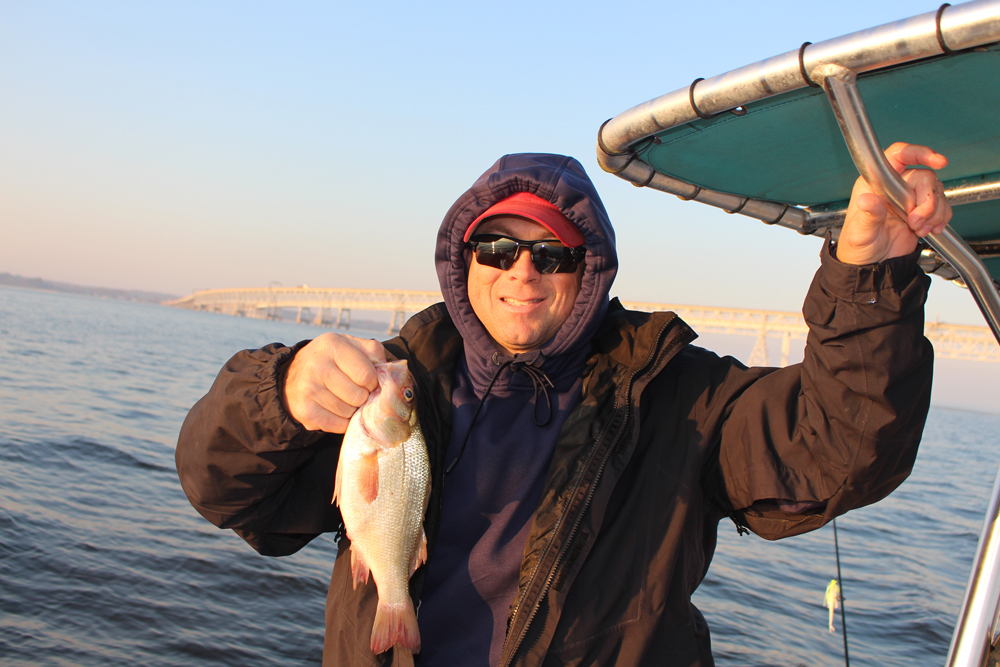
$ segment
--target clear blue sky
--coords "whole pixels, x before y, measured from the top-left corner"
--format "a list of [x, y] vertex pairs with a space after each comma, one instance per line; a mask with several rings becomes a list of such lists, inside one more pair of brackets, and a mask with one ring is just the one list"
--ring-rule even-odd
[[[614, 294], [632, 300], [796, 310], [816, 264], [820, 241], [630, 185], [600, 171], [593, 156], [596, 131], [604, 120], [638, 103], [710, 76], [814, 42], [938, 8], [935, 2], [881, 0], [619, 4], [586, 2], [423, 3], [59, 2], [0, 0], [0, 271], [93, 285], [185, 294], [196, 289], [269, 284], [437, 289], [432, 260], [434, 233], [449, 204], [502, 153], [522, 151], [562, 152], [580, 158], [601, 190], [618, 231], [622, 268]], [[982, 323], [966, 292], [936, 279], [927, 315], [951, 322]]]

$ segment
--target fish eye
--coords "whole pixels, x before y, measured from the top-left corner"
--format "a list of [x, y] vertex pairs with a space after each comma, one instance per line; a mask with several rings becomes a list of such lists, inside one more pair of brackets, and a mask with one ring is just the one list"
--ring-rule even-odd
[[411, 401], [414, 395], [412, 389], [408, 387], [403, 389], [402, 395], [406, 401]]

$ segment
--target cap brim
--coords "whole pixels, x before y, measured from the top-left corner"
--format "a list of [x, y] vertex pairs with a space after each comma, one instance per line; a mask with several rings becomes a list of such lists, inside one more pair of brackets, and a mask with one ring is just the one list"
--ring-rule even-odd
[[543, 226], [555, 235], [558, 240], [568, 247], [576, 247], [584, 245], [585, 239], [580, 230], [559, 211], [553, 207], [542, 204], [524, 200], [512, 200], [508, 198], [492, 206], [474, 220], [470, 225], [464, 237], [464, 241], [468, 241], [479, 224], [488, 218], [504, 215], [516, 216], [526, 218]]

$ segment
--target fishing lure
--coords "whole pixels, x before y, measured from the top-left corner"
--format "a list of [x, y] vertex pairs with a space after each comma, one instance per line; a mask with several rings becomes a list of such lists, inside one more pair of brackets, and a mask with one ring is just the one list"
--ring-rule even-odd
[[829, 608], [829, 619], [828, 617], [829, 630], [831, 633], [836, 631], [833, 624], [835, 610], [840, 607], [841, 592], [837, 579], [832, 579], [826, 589], [824, 600], [824, 607]]

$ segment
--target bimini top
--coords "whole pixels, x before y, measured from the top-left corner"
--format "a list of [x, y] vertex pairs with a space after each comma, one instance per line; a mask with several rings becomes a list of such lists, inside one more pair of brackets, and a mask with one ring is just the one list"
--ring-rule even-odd
[[[857, 171], [825, 92], [817, 84], [819, 67], [836, 64], [857, 74], [857, 85], [882, 149], [898, 140], [928, 145], [949, 158], [949, 166], [939, 173], [954, 211], [952, 226], [981, 258], [995, 281], [1000, 280], [1000, 0], [979, 0], [956, 6], [945, 5], [935, 11], [816, 44], [806, 43], [796, 50], [708, 79], [696, 79], [690, 86], [631, 108], [603, 124], [598, 135], [598, 161], [603, 169], [639, 186], [646, 186], [809, 234], [838, 233]], [[926, 249], [921, 262], [925, 270], [953, 280], [958, 274], [931, 249]]]

